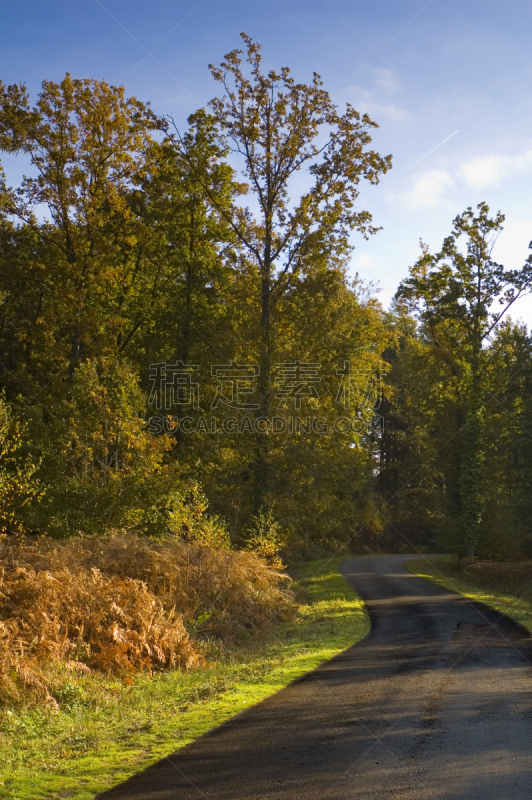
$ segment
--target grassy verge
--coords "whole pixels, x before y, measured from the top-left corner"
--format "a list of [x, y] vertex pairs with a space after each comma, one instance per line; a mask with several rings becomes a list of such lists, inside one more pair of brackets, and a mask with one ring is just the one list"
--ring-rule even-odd
[[439, 557], [432, 559], [426, 557], [408, 562], [407, 567], [412, 573], [432, 580], [472, 599], [480, 601], [508, 615], [521, 623], [532, 632], [532, 599], [529, 594], [523, 592], [523, 587], [513, 581], [500, 578], [494, 581], [492, 576], [484, 577], [458, 571], [451, 557]]
[[296, 618], [272, 631], [259, 642], [250, 642], [213, 662], [204, 670], [185, 673], [174, 671], [150, 677], [142, 674], [124, 681], [93, 674], [72, 676], [72, 681], [65, 689], [60, 711], [36, 710], [23, 712], [5, 711], [0, 714], [0, 798], [7, 800], [48, 800], [62, 798], [86, 800], [190, 742], [240, 711], [274, 693], [298, 677], [365, 636], [369, 629], [369, 622], [361, 602], [337, 571], [340, 559], [306, 562], [298, 568], [296, 587], [302, 598]]

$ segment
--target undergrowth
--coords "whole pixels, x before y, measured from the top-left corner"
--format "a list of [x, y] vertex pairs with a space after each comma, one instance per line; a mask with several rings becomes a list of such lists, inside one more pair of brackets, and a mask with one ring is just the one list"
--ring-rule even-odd
[[76, 675], [96, 670], [122, 677], [176, 667], [187, 669], [200, 667], [208, 654], [208, 641], [227, 644], [249, 636], [289, 617], [296, 609], [287, 576], [251, 551], [239, 551], [186, 542], [176, 538], [154, 541], [131, 534], [117, 534], [104, 538], [72, 539], [62, 543], [42, 536], [36, 542], [23, 537], [1, 540], [0, 551], [0, 703], [10, 706], [43, 704], [58, 710], [64, 686]]
[[91, 800], [96, 794], [185, 745], [238, 712], [261, 700], [363, 637], [369, 631], [369, 622], [362, 603], [338, 572], [339, 559], [306, 563], [298, 568], [293, 587], [300, 602], [296, 614], [286, 621], [244, 640], [223, 647], [214, 639], [210, 640], [202, 669], [185, 671], [173, 669], [154, 673], [127, 674], [123, 677], [94, 670], [86, 673], [73, 671], [56, 696], [59, 708], [9, 709], [0, 712], [0, 799], [5, 800], [50, 800], [61, 797], [76, 800]]

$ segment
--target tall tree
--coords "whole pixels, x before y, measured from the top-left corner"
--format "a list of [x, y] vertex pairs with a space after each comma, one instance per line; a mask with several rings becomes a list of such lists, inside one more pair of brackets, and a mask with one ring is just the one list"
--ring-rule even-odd
[[[73, 79], [68, 73], [60, 83], [45, 81], [37, 102], [32, 108], [25, 87], [21, 85], [0, 86], [0, 150], [27, 155], [31, 171], [18, 188], [10, 189], [2, 181], [0, 208], [18, 222], [18, 232], [12, 233], [28, 251], [33, 250], [33, 263], [28, 270], [27, 260], [2, 261], [2, 287], [12, 294], [7, 300], [16, 306], [20, 299], [13, 295], [13, 265], [31, 274], [32, 312], [48, 330], [48, 339], [59, 344], [54, 355], [64, 361], [70, 382], [81, 357], [119, 351], [121, 342], [128, 340], [135, 315], [131, 310], [144, 301], [146, 276], [140, 274], [139, 219], [132, 208], [131, 199], [135, 189], [148, 172], [152, 141], [150, 132], [154, 125], [148, 108], [135, 98], [126, 98], [123, 87], [113, 87], [102, 81]], [[29, 340], [26, 354], [18, 352], [18, 362], [28, 368], [27, 355], [36, 351]], [[38, 334], [35, 326], [28, 334]], [[47, 367], [57, 369], [57, 362]]]
[[[272, 356], [276, 345], [272, 314], [280, 299], [288, 293], [299, 276], [330, 260], [345, 258], [350, 251], [349, 238], [354, 230], [366, 237], [376, 232], [369, 212], [356, 207], [362, 178], [374, 185], [391, 166], [391, 156], [383, 157], [367, 147], [371, 142], [370, 130], [378, 126], [366, 115], [362, 115], [349, 105], [341, 115], [315, 72], [311, 85], [296, 83], [287, 67], [262, 73], [260, 46], [245, 34], [241, 34], [246, 46], [247, 71], [242, 65], [242, 50], [235, 49], [226, 55], [220, 67], [210, 66], [213, 77], [223, 88], [223, 95], [211, 101], [211, 105], [234, 154], [243, 160], [242, 170], [248, 182], [248, 192], [253, 198], [249, 207], [232, 209], [231, 214], [220, 207], [255, 273], [260, 312], [260, 339], [258, 346], [260, 408], [257, 415], [268, 417], [272, 406]], [[257, 511], [264, 503], [269, 483], [267, 447], [263, 437], [257, 444], [255, 464], [255, 504]], [[186, 142], [182, 141], [183, 154], [187, 154]], [[293, 192], [301, 194], [297, 200], [292, 200]], [[304, 170], [307, 174], [303, 180], [298, 173]], [[210, 194], [211, 201], [217, 206], [218, 200]]]
[[418, 312], [425, 333], [432, 343], [466, 379], [467, 415], [459, 478], [460, 502], [460, 525], [462, 533], [462, 556], [473, 557], [479, 539], [483, 500], [483, 458], [482, 437], [484, 410], [483, 366], [485, 357], [484, 346], [514, 302], [531, 288], [532, 276], [532, 259], [528, 259], [520, 269], [509, 270], [492, 259], [493, 248], [505, 218], [500, 212], [492, 219], [489, 215], [489, 208], [485, 202], [477, 205], [477, 214], [470, 208], [455, 218], [452, 232], [444, 241], [442, 249], [433, 256], [424, 245], [422, 255], [411, 270], [410, 277], [401, 283], [397, 293], [397, 301], [405, 301]]

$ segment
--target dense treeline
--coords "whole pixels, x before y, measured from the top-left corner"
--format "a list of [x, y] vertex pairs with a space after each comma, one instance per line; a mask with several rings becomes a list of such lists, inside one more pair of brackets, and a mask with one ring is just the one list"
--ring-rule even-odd
[[532, 548], [527, 487], [532, 468], [529, 446], [531, 343], [526, 329], [506, 320], [504, 314], [530, 282], [530, 262], [513, 273], [492, 262], [490, 248], [503, 220], [484, 205], [459, 217], [441, 252], [432, 256], [424, 246], [390, 313], [347, 271], [354, 233], [368, 238], [378, 230], [360, 204], [361, 183], [377, 184], [392, 162], [370, 148], [373, 121], [350, 106], [340, 115], [316, 74], [309, 85], [295, 83], [288, 70], [262, 72], [259, 46], [244, 35], [246, 54], [233, 50], [212, 73], [221, 95], [190, 117], [185, 132], [141, 102], [104, 82], [67, 77], [59, 84], [46, 81], [34, 106], [22, 85], [0, 86], [0, 150], [27, 158], [27, 176], [16, 188], [0, 182], [0, 350], [1, 524], [4, 531], [38, 532], [57, 537], [118, 531], [163, 536], [169, 532], [192, 541], [245, 543], [271, 554], [279, 543], [287, 553], [350, 544], [354, 547], [445, 546], [463, 555], [508, 556]]
[[403, 540], [421, 544], [428, 541], [468, 559], [478, 555], [499, 559], [531, 554], [530, 489], [531, 478], [530, 435], [532, 343], [526, 328], [504, 316], [515, 300], [529, 290], [532, 277], [532, 257], [527, 258], [522, 269], [510, 270], [492, 260], [492, 249], [505, 219], [500, 213], [490, 219], [488, 205], [481, 203], [475, 212], [470, 208], [455, 219], [453, 229], [439, 253], [432, 255], [422, 243], [422, 255], [398, 289], [395, 302], [394, 324], [399, 334], [399, 343], [387, 356], [390, 363], [390, 394], [387, 423], [381, 442], [380, 486], [388, 506], [390, 525]]

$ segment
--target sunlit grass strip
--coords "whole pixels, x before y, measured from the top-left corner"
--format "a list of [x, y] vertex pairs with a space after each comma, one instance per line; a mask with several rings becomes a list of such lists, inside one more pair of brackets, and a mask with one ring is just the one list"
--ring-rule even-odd
[[532, 632], [532, 602], [513, 593], [514, 587], [510, 584], [505, 588], [497, 589], [487, 588], [476, 583], [468, 577], [462, 577], [454, 565], [454, 559], [447, 557], [425, 557], [408, 562], [407, 567], [409, 571], [421, 577], [425, 577], [452, 590], [456, 591], [472, 599], [480, 601], [508, 615], [526, 627]]
[[24, 713], [4, 712], [0, 719], [0, 798], [7, 800], [51, 800], [59, 797], [86, 800], [192, 741], [232, 716], [279, 690], [298, 677], [364, 637], [369, 630], [369, 622], [362, 603], [338, 572], [339, 558], [331, 561], [307, 562], [298, 569], [298, 586], [306, 594], [295, 619], [278, 627], [258, 644], [239, 648], [204, 670], [186, 673], [175, 671], [160, 674], [151, 679], [141, 674], [127, 682], [94, 674], [74, 676], [65, 688], [63, 708], [56, 714], [43, 710]]

